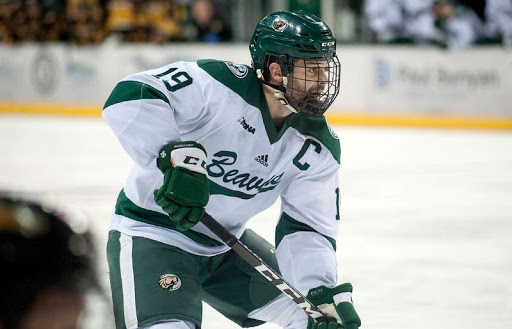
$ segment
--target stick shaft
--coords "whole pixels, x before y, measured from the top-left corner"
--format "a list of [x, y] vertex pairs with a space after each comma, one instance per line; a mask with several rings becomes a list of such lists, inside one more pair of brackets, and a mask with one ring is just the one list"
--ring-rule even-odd
[[269, 266], [260, 258], [237, 238], [209, 214], [206, 214], [201, 220], [202, 223], [243, 259], [253, 267], [269, 281], [280, 290], [289, 298], [305, 311], [306, 314], [316, 319], [325, 315], [317, 308], [317, 307], [310, 302], [296, 289], [284, 280], [279, 273], [278, 273]]

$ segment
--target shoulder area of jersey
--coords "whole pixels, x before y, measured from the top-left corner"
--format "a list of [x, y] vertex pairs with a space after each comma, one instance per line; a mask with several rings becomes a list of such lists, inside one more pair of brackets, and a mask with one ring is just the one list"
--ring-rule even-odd
[[341, 148], [339, 138], [335, 131], [329, 124], [324, 116], [299, 116], [298, 114], [297, 118], [291, 126], [304, 136], [310, 136], [314, 138], [326, 147], [331, 153], [338, 163], [340, 163], [340, 158]]
[[339, 138], [335, 131], [328, 122], [325, 116], [298, 116], [300, 119], [296, 121], [293, 125], [295, 128], [305, 135], [322, 136], [321, 140], [339, 140]]
[[247, 65], [243, 64], [238, 64], [230, 61], [226, 61], [210, 59], [197, 60], [197, 65], [204, 70], [213, 75], [219, 75], [217, 74], [226, 75], [230, 75], [235, 78], [242, 79], [246, 78], [253, 71], [251, 67]]
[[334, 139], [339, 140], [339, 138], [335, 131], [332, 129], [331, 124], [330, 126], [328, 122], [327, 125], [327, 127], [331, 135]]

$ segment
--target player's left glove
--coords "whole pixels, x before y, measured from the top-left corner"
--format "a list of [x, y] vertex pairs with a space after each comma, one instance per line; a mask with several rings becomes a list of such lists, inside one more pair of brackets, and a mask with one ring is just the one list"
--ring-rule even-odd
[[185, 231], [199, 222], [205, 213], [205, 207], [209, 199], [209, 185], [206, 168], [206, 152], [203, 146], [196, 142], [188, 141], [167, 144], [160, 151], [157, 161], [157, 166], [164, 174], [164, 183], [159, 189], [154, 191], [154, 198], [156, 203], [161, 206], [163, 210], [167, 212], [171, 220], [176, 221], [176, 228], [181, 231]]
[[357, 313], [354, 308], [352, 301], [352, 285], [349, 283], [345, 283], [333, 288], [329, 288], [324, 286], [320, 286], [309, 290], [307, 295], [307, 299], [321, 310], [329, 318], [320, 318], [315, 321], [309, 316], [307, 329], [358, 329], [361, 325], [361, 321]]

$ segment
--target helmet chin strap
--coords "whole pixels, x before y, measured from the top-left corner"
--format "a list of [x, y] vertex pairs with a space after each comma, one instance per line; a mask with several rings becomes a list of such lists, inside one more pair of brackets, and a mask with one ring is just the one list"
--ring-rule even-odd
[[298, 112], [293, 106], [291, 106], [285, 96], [286, 89], [288, 77], [283, 77], [283, 83], [282, 85], [278, 85], [270, 83], [264, 80], [263, 74], [261, 69], [256, 69], [257, 76], [262, 82], [263, 83], [269, 87], [270, 87], [273, 92], [274, 97], [283, 105], [288, 108], [291, 112], [295, 113], [299, 113]]

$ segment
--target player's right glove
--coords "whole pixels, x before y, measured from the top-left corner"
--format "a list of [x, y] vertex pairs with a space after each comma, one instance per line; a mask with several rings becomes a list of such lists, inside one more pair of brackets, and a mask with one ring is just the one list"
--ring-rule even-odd
[[320, 286], [309, 290], [307, 295], [307, 299], [321, 310], [328, 318], [320, 318], [315, 321], [312, 317], [309, 317], [307, 329], [358, 329], [361, 325], [361, 321], [357, 313], [354, 308], [352, 301], [352, 285], [349, 283], [345, 283], [333, 288], [329, 288], [324, 286]]
[[164, 183], [159, 189], [154, 191], [154, 196], [155, 202], [163, 208], [168, 214], [171, 220], [176, 221], [176, 228], [181, 231], [185, 231], [198, 223], [205, 213], [204, 207], [207, 205], [209, 198], [209, 185], [207, 176], [206, 165], [207, 154], [205, 149], [201, 144], [191, 141], [166, 144], [160, 151], [157, 161], [157, 166], [164, 174]]

